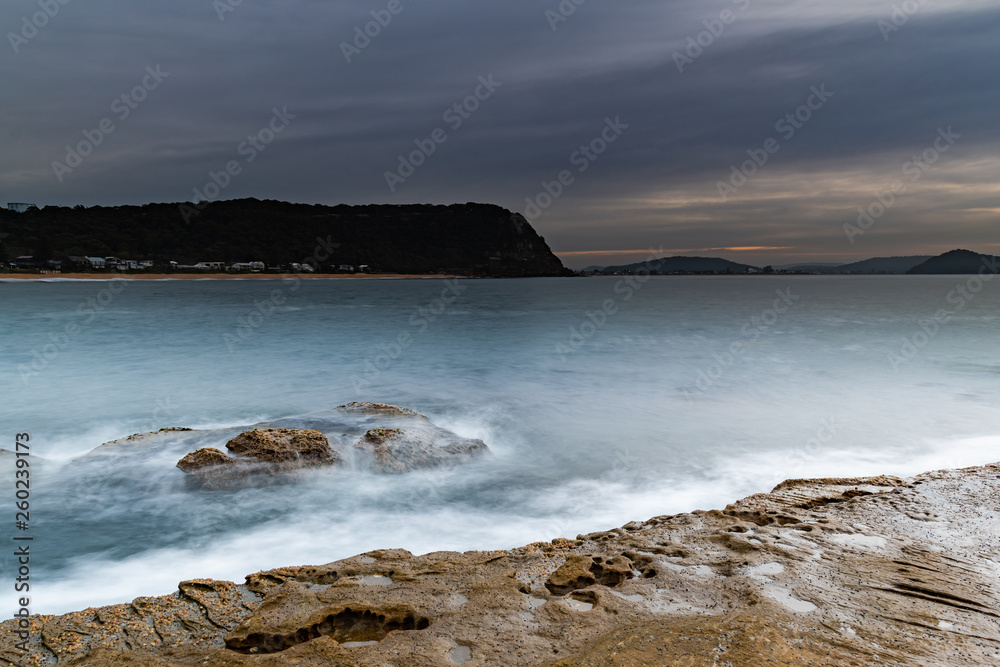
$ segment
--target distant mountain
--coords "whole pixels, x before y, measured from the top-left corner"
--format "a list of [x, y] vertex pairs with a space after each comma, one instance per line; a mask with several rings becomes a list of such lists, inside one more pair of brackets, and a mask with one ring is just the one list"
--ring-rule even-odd
[[107, 207], [47, 207], [22, 213], [0, 210], [0, 250], [10, 258], [30, 254], [41, 260], [93, 255], [136, 260], [154, 260], [159, 271], [172, 260], [184, 265], [199, 262], [264, 262], [270, 266], [315, 262], [319, 272], [336, 270], [339, 265], [368, 265], [373, 273], [450, 273], [489, 276], [547, 276], [572, 275], [522, 215], [489, 204], [328, 206], [247, 199], [198, 204], [181, 203]]
[[819, 273], [833, 273], [842, 264], [834, 263], [811, 263], [807, 264], [800, 264], [777, 266], [773, 268], [790, 272]]
[[749, 269], [760, 270], [756, 267], [737, 263], [720, 258], [709, 258], [677, 256], [619, 266], [604, 267], [601, 273], [608, 274], [630, 274], [642, 271], [648, 271], [653, 274], [674, 274], [681, 273], [692, 274], [723, 273], [744, 274]]
[[580, 270], [581, 272], [586, 273], [592, 273], [599, 272], [603, 271], [606, 267], [602, 266], [598, 266], [594, 265], [595, 266], [589, 266], [585, 268]]
[[974, 274], [985, 268], [989, 273], [996, 273], [1000, 257], [982, 254], [962, 249], [957, 249], [929, 259], [908, 271], [912, 275], [951, 274]]
[[902, 256], [894, 257], [875, 258], [839, 266], [833, 272], [842, 274], [846, 273], [855, 274], [904, 274], [932, 257], [933, 256]]

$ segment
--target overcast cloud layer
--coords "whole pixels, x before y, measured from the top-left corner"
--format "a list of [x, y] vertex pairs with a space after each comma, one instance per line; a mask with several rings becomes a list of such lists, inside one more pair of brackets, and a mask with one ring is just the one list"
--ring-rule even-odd
[[[156, 4], [107, 0], [9, 0], [0, 10], [0, 114], [0, 199], [50, 205], [105, 205], [192, 200], [232, 160], [240, 169], [216, 198], [252, 197], [311, 203], [493, 202], [525, 213], [570, 267], [637, 261], [652, 248], [760, 263], [849, 260], [889, 254], [932, 254], [959, 247], [996, 252], [1000, 189], [1000, 11], [995, 2], [934, 0], [821, 2], [814, 0], [628, 1], [564, 0], [533, 0], [486, 4], [439, 1], [187, 0]], [[411, 175], [398, 159], [417, 150], [416, 140], [436, 148]], [[241, 142], [265, 128], [286, 125], [262, 151]], [[595, 160], [575, 151], [603, 134], [615, 140]], [[543, 181], [561, 193], [546, 210], [532, 210], [525, 199], [539, 200]], [[743, 184], [731, 171], [754, 156], [768, 158]], [[101, 142], [78, 163], [66, 151], [85, 140], [85, 131]], [[884, 203], [888, 209], [857, 234], [858, 206], [877, 213]], [[386, 22], [368, 42], [355, 38], [373, 19], [373, 11]], [[478, 91], [473, 113], [444, 113]], [[119, 99], [142, 85], [141, 102]], [[799, 120], [776, 123], [798, 110]]]

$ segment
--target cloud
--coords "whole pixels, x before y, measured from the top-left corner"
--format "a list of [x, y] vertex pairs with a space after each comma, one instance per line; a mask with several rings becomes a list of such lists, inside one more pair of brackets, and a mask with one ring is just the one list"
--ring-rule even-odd
[[[327, 203], [489, 201], [518, 210], [571, 163], [572, 154], [599, 134], [606, 118], [620, 117], [630, 128], [533, 223], [555, 249], [576, 252], [655, 246], [718, 249], [761, 246], [762, 261], [789, 252], [863, 257], [894, 248], [943, 249], [991, 242], [989, 221], [995, 220], [996, 147], [1000, 144], [995, 68], [1000, 11], [987, 2], [925, 2], [887, 42], [876, 22], [892, 15], [892, 3], [869, 0], [847, 3], [754, 1], [721, 3], [640, 1], [623, 5], [590, 0], [553, 31], [544, 13], [559, 3], [534, 0], [481, 7], [434, 1], [409, 2], [349, 64], [341, 49], [386, 3], [293, 1], [239, 4], [220, 21], [212, 2], [188, 0], [150, 8], [96, 0], [68, 4], [18, 52], [0, 55], [5, 122], [0, 131], [0, 196], [43, 204], [139, 203], [187, 199], [235, 155], [241, 142], [266, 124], [276, 106], [298, 117], [227, 189], [225, 195]], [[854, 247], [844, 247], [842, 221], [915, 152], [924, 150], [940, 126], [962, 133], [960, 144]], [[717, 183], [773, 136], [781, 148], [746, 186], [724, 203], [717, 195]], [[117, 127], [79, 168], [59, 183], [51, 166], [107, 116]], [[439, 127], [449, 138], [393, 193], [383, 174]], [[171, 76], [124, 120], [115, 119], [111, 104], [139, 83], [147, 66], [159, 64]], [[738, 17], [681, 73], [673, 55], [727, 7]], [[808, 101], [811, 87], [824, 85], [834, 94], [788, 141], [774, 128], [778, 121]], [[474, 93], [479, 77], [492, 74], [503, 86], [453, 131], [443, 114]], [[18, 1], [0, 9], [0, 28], [14, 32], [36, 4]]]

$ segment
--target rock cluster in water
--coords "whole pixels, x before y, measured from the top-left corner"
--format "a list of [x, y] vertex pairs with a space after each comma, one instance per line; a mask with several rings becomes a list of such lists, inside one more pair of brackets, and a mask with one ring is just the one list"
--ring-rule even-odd
[[889, 477], [790, 481], [722, 509], [659, 517], [610, 530], [503, 551], [415, 554], [400, 550], [376, 551], [323, 565], [280, 568], [249, 575], [243, 584], [208, 580], [182, 581], [176, 594], [57, 616], [32, 616], [25, 631], [28, 652], [17, 651], [17, 621], [0, 625], [0, 664], [108, 667], [112, 665], [173, 666], [303, 666], [398, 667], [447, 665], [585, 667], [926, 665], [975, 666], [1000, 664], [1000, 463], [982, 467], [930, 473], [906, 480]]
[[326, 436], [316, 430], [272, 429], [246, 431], [226, 443], [226, 447], [235, 457], [214, 448], [203, 448], [186, 455], [178, 462], [177, 467], [207, 482], [258, 471], [277, 472], [321, 465], [334, 465], [342, 460], [331, 448]]
[[[208, 486], [228, 485], [256, 476], [271, 475], [310, 467], [340, 465], [346, 462], [348, 454], [332, 446], [326, 436], [316, 429], [269, 428], [249, 430], [226, 442], [227, 453], [215, 448], [203, 448], [187, 454], [178, 462], [177, 467]], [[488, 453], [489, 449], [481, 440], [464, 438], [433, 424], [424, 416], [409, 409], [382, 403], [357, 402], [337, 407], [338, 411], [369, 416], [386, 424], [368, 430], [353, 446], [363, 462], [379, 473], [403, 473], [418, 469], [456, 465]]]

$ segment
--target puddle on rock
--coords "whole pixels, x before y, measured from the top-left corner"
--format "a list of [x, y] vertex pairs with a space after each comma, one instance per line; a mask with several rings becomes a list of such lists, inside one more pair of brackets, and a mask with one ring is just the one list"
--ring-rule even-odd
[[810, 602], [796, 598], [789, 591], [778, 588], [770, 588], [765, 591], [768, 596], [782, 604], [796, 613], [808, 613], [817, 609], [817, 606]]
[[644, 596], [639, 594], [627, 595], [617, 591], [612, 591], [613, 594], [627, 601], [632, 602], [640, 602], [644, 600]]
[[394, 582], [390, 577], [382, 575], [369, 575], [360, 578], [358, 581], [359, 584], [365, 586], [389, 586]]
[[784, 573], [785, 569], [781, 563], [774, 562], [754, 566], [750, 566], [742, 568], [737, 572], [753, 579], [765, 583], [770, 583], [773, 581], [768, 577]]
[[448, 656], [449, 661], [456, 664], [464, 664], [468, 662], [472, 659], [472, 652], [470, 647], [466, 646], [457, 646], [449, 651]]

